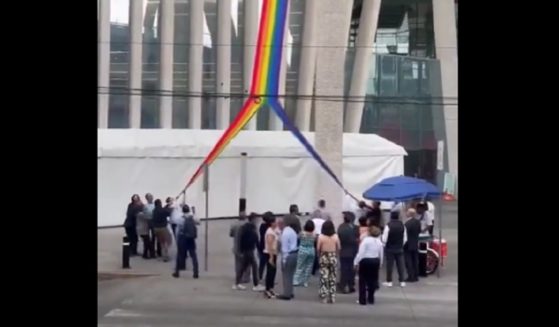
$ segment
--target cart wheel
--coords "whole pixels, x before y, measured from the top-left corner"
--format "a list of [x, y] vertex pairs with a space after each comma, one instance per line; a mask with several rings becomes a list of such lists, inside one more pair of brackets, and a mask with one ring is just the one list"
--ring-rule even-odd
[[426, 273], [429, 275], [435, 273], [438, 268], [439, 264], [439, 256], [437, 252], [436, 251], [432, 249], [428, 249], [427, 251], [426, 258]]

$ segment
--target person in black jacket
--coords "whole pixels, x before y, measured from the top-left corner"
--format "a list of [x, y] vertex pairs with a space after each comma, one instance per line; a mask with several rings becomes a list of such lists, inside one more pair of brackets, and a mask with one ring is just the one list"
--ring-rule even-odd
[[408, 282], [418, 282], [418, 271], [419, 267], [418, 252], [419, 235], [421, 231], [421, 223], [416, 216], [417, 214], [415, 209], [411, 208], [407, 212], [408, 219], [405, 223], [405, 225], [407, 236], [407, 241], [404, 245], [404, 252], [407, 274], [408, 278], [405, 280]]
[[353, 261], [356, 254], [357, 254], [359, 242], [359, 228], [353, 224], [355, 217], [352, 212], [343, 212], [343, 217], [344, 221], [338, 228], [338, 236], [340, 240], [341, 248], [339, 253], [340, 261], [340, 270], [341, 274], [339, 288], [344, 294], [353, 293], [355, 292], [355, 274], [353, 268]]
[[239, 290], [243, 290], [246, 288], [241, 283], [242, 273], [250, 266], [252, 270], [253, 284], [253, 291], [264, 291], [265, 289], [262, 285], [258, 285], [259, 281], [258, 276], [258, 270], [254, 252], [257, 247], [259, 240], [258, 234], [256, 229], [255, 222], [257, 215], [253, 213], [248, 216], [248, 221], [240, 227], [239, 234], [239, 250], [241, 257], [241, 263], [239, 268], [236, 273], [235, 284], [232, 288]]
[[130, 255], [134, 256], [138, 254], [137, 250], [138, 238], [136, 227], [136, 220], [138, 213], [142, 212], [143, 208], [143, 205], [140, 198], [138, 194], [134, 194], [131, 198], [131, 202], [128, 204], [127, 208], [126, 217], [124, 222], [124, 226], [126, 234], [129, 240], [130, 245]]
[[400, 286], [405, 287], [404, 272], [404, 245], [407, 241], [407, 235], [405, 226], [399, 219], [399, 212], [395, 211], [391, 212], [390, 220], [385, 227], [382, 236], [382, 241], [385, 245], [386, 265], [386, 279], [385, 286], [392, 287], [392, 272], [394, 264], [396, 262], [399, 278]]
[[375, 201], [372, 208], [371, 208], [367, 211], [366, 215], [368, 222], [368, 226], [375, 226], [381, 229], [382, 231], [382, 212], [380, 206], [380, 202], [376, 201]]

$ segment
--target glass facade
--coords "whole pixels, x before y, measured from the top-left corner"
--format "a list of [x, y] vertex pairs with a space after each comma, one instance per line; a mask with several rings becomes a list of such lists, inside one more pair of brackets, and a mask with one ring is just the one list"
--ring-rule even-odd
[[160, 0], [148, 0], [144, 2], [144, 13], [142, 19], [143, 25], [142, 68], [142, 90], [141, 113], [141, 128], [159, 128], [159, 91], [160, 87], [159, 82], [160, 52], [160, 29], [158, 23], [160, 16], [160, 12], [159, 8], [160, 4]]
[[173, 98], [173, 128], [188, 128], [188, 98], [180, 95], [188, 93], [188, 61], [189, 53], [188, 38], [190, 31], [189, 0], [176, 0], [175, 5], [175, 14], [174, 18], [175, 30], [174, 36], [173, 73], [173, 90], [175, 95]]
[[[204, 0], [203, 35], [203, 58], [202, 81], [202, 92], [212, 94], [217, 92], [216, 81], [217, 77], [216, 73], [217, 69], [217, 50], [220, 45], [216, 45], [217, 37], [217, 4], [216, 0]], [[202, 129], [216, 129], [216, 97], [202, 97]]]
[[[405, 147], [410, 154], [406, 160], [411, 161], [406, 167], [408, 174], [417, 174], [427, 178], [432, 175], [437, 139], [444, 139], [444, 127], [441, 108], [440, 69], [438, 61], [430, 58], [434, 55], [433, 19], [431, 0], [384, 0], [381, 5], [371, 70], [367, 85], [367, 92], [360, 133], [376, 133]], [[130, 49], [129, 12], [130, 1], [143, 1], [142, 28], [142, 73], [141, 128], [159, 128], [159, 75], [161, 42], [159, 25], [161, 0], [111, 0], [110, 88], [109, 105], [109, 128], [129, 128], [129, 53]], [[173, 96], [172, 128], [188, 128], [189, 118], [188, 106], [190, 13], [191, 0], [175, 0], [174, 11]], [[305, 9], [305, 0], [291, 0], [289, 10], [289, 22], [284, 51], [287, 61], [285, 108], [290, 118], [295, 120], [296, 100]], [[245, 0], [232, 0], [230, 49], [231, 53], [231, 103], [231, 121], [242, 107], [243, 99], [237, 96], [244, 92], [243, 81], [244, 37], [245, 33], [244, 18]], [[217, 49], [224, 45], [217, 44], [217, 0], [203, 0], [203, 33], [202, 92], [211, 94], [216, 92]], [[345, 65], [344, 94], [348, 95], [355, 55], [354, 45], [359, 26], [360, 2], [355, 1]], [[216, 97], [209, 96], [202, 99], [202, 129], [216, 129]], [[268, 130], [270, 110], [265, 108], [258, 113], [257, 130]], [[312, 105], [310, 131], [314, 130], [315, 105]]]
[[110, 64], [109, 87], [109, 111], [108, 128], [129, 128], [129, 99], [128, 95], [129, 67], [129, 44], [130, 40], [128, 23], [129, 19], [129, 11], [128, 13], [129, 0], [110, 0], [110, 10], [111, 14], [110, 19], [111, 24], [110, 31]]
[[433, 15], [432, 0], [383, 0], [381, 6], [376, 37], [375, 50], [376, 54], [387, 54], [408, 55], [416, 57], [421, 57], [434, 58], [435, 54], [433, 24]]
[[[406, 174], [420, 176], [433, 181], [435, 174], [436, 140], [445, 139], [441, 97], [440, 63], [434, 59], [435, 53], [432, 0], [383, 0], [381, 4], [377, 32], [374, 42], [372, 64], [366, 88], [366, 97], [360, 129], [360, 133], [375, 133], [403, 146], [410, 153], [406, 158]], [[141, 104], [141, 128], [159, 128], [160, 68], [161, 41], [159, 24], [161, 0], [110, 0], [110, 87], [108, 128], [129, 128], [129, 93], [142, 91]], [[244, 24], [245, 0], [231, 0], [231, 14], [230, 19], [231, 39], [223, 44], [217, 44], [218, 20], [217, 13], [219, 0], [203, 0], [203, 27], [202, 92], [208, 94], [216, 93], [217, 63], [217, 50], [224, 46], [230, 46], [231, 55], [230, 68], [230, 99], [231, 121], [236, 116], [245, 100], [238, 96], [245, 93], [243, 82], [243, 62], [245, 54], [245, 28]], [[190, 8], [193, 0], [174, 0], [173, 102], [172, 128], [189, 128], [189, 105], [188, 101], [190, 33]], [[284, 54], [287, 61], [284, 107], [290, 118], [295, 121], [302, 37], [304, 25], [305, 0], [290, 0], [288, 24]], [[129, 6], [131, 1], [142, 1], [142, 61], [141, 90], [129, 90], [129, 55], [130, 49]], [[355, 0], [345, 60], [344, 95], [349, 93], [356, 50], [355, 43], [358, 34], [362, 1]], [[212, 96], [202, 97], [202, 121], [200, 129], [216, 129], [216, 98]], [[257, 130], [269, 130], [270, 110], [263, 108], [257, 117]], [[314, 131], [315, 103], [312, 104], [310, 131]]]
[[289, 118], [294, 122], [296, 113], [295, 114], [297, 100], [294, 96], [297, 94], [301, 53], [301, 47], [304, 22], [305, 0], [290, 0], [289, 17], [289, 26], [287, 40], [283, 50], [287, 60], [287, 65], [286, 80], [284, 106]]
[[[243, 66], [244, 34], [244, 5], [243, 0], [237, 0], [237, 7], [232, 7], [232, 21], [231, 44], [231, 71], [230, 90], [232, 94], [239, 95], [244, 93], [243, 86]], [[239, 97], [232, 97], [230, 100], [230, 121], [232, 122], [235, 116], [237, 115], [241, 108], [243, 103], [243, 99]]]
[[444, 122], [442, 118], [442, 110], [440, 80], [440, 65], [438, 60], [389, 55], [376, 55], [373, 59], [374, 63], [367, 87], [367, 99], [364, 105], [364, 109], [360, 133], [375, 133], [404, 147], [408, 153], [405, 166], [406, 175], [412, 176], [416, 175], [432, 181], [436, 180], [436, 140], [444, 138]]

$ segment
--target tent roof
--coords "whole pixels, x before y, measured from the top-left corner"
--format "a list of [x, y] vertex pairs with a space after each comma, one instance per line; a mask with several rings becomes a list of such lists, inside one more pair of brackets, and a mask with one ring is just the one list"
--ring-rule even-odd
[[[203, 158], [212, 148], [223, 132], [222, 130], [155, 129], [98, 129], [98, 157], [176, 157]], [[249, 157], [305, 157], [310, 156], [296, 138], [288, 131], [241, 131], [237, 136], [226, 148], [221, 156], [226, 157], [238, 157], [241, 152], [247, 152]], [[403, 156], [408, 154], [402, 147], [375, 134], [344, 133], [343, 137], [344, 147], [343, 153], [344, 157], [353, 156]], [[314, 145], [314, 132], [303, 132], [304, 136]]]

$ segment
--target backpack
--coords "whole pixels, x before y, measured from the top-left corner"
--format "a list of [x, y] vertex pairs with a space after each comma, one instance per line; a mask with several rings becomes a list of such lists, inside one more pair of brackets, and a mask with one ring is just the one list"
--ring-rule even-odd
[[197, 238], [197, 231], [196, 222], [195, 222], [193, 217], [191, 216], [187, 216], [184, 218], [184, 222], [181, 230], [181, 234], [186, 238], [195, 239]]

